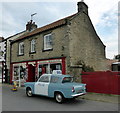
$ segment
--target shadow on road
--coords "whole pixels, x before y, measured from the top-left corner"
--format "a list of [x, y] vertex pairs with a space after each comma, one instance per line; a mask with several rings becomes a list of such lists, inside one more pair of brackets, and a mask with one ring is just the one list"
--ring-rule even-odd
[[[68, 104], [72, 105], [73, 103], [73, 105], [78, 104], [82, 103], [81, 104], [85, 103], [85, 100], [76, 98], [77, 99], [65, 99], [64, 103], [61, 104], [65, 104], [70, 105]], [[33, 98], [39, 100], [43, 100], [47, 102], [51, 102], [50, 101], [54, 103], [57, 103], [54, 98], [50, 98], [45, 96], [34, 95], [33, 97], [27, 97], [29, 98]], [[58, 104], [59, 104], [59, 103], [58, 102]]]

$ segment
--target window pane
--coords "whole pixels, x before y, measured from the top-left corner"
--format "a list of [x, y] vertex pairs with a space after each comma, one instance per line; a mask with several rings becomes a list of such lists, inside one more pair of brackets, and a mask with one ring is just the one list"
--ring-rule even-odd
[[71, 82], [73, 82], [73, 77], [64, 77], [62, 83]]
[[23, 43], [19, 43], [19, 52], [20, 56], [22, 54], [24, 54], [24, 43], [22, 42]]
[[32, 40], [31, 43], [31, 52], [35, 52], [35, 40]]
[[41, 77], [41, 78], [39, 82], [49, 82], [49, 77], [48, 76], [45, 76]]
[[51, 49], [52, 47], [52, 35], [50, 34], [45, 36], [44, 37], [44, 49]]
[[52, 76], [51, 79], [51, 83], [57, 83], [59, 79], [59, 77], [56, 77]]

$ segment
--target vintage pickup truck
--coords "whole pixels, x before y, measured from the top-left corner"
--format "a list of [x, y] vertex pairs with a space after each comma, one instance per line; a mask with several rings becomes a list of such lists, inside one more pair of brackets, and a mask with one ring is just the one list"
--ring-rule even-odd
[[34, 95], [38, 95], [47, 96], [53, 98], [55, 98], [56, 102], [61, 103], [67, 98], [75, 98], [82, 95], [86, 94], [86, 84], [78, 83], [73, 82], [73, 77], [69, 76], [71, 75], [54, 74], [43, 74], [38, 80], [37, 82], [26, 82], [25, 85], [26, 93], [28, 97], [30, 97]]

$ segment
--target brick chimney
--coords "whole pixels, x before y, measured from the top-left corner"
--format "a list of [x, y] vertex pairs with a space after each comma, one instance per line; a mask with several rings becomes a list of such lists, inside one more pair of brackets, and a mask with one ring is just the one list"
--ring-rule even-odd
[[88, 7], [84, 2], [83, 0], [81, 0], [81, 1], [77, 3], [78, 7], [78, 12], [82, 12], [88, 15]]
[[33, 23], [33, 20], [30, 20], [26, 25], [26, 30], [28, 31], [32, 31], [36, 29], [37, 27], [37, 26], [34, 21]]
[[4, 37], [0, 37], [0, 41], [1, 43], [4, 39]]

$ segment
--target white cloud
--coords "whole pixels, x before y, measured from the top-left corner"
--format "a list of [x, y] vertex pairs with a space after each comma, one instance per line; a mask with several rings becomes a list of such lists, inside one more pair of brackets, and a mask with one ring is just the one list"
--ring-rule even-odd
[[92, 20], [94, 25], [96, 25], [100, 22], [101, 18], [106, 11], [107, 13], [110, 9], [112, 11], [110, 13], [114, 12], [114, 9], [115, 11], [118, 7], [117, 8], [118, 0], [110, 0], [112, 1], [108, 0], [91, 0], [93, 1], [89, 0], [86, 0], [86, 3], [88, 3], [90, 16]]
[[[13, 0], [1, 0], [2, 3], [4, 1], [4, 8], [3, 6], [4, 11], [3, 20], [2, 18], [2, 23], [4, 23], [3, 30], [2, 34], [0, 34], [1, 35], [7, 37], [14, 34], [22, 31], [25, 30], [25, 25], [30, 19], [30, 15], [33, 13], [37, 13], [37, 14], [34, 18], [34, 19], [38, 26], [42, 26], [50, 23], [54, 21], [77, 12], [77, 2], [81, 0], [33, 0], [23, 0]], [[88, 5], [89, 9], [89, 15], [96, 30], [101, 39], [106, 46], [107, 51], [107, 57], [109, 58], [113, 58], [114, 55], [117, 54], [118, 51], [116, 46], [118, 42], [117, 23], [117, 16], [118, 4], [118, 0], [84, 0], [87, 5]], [[46, 5], [43, 3], [47, 2]], [[55, 4], [51, 3], [53, 2], [57, 4]], [[60, 2], [61, 3], [56, 3], [56, 2]], [[51, 4], [47, 3], [50, 2]], [[0, 17], [1, 19], [1, 15]], [[0, 24], [1, 26], [1, 22]]]
[[113, 58], [115, 54], [116, 56], [118, 53], [118, 37], [117, 39], [118, 35], [118, 29], [115, 29], [113, 34], [109, 33], [109, 35], [106, 35], [103, 40], [104, 44], [105, 42], [106, 48], [106, 57], [109, 58]]
[[88, 2], [89, 6], [89, 14], [94, 26], [95, 26], [95, 28], [98, 34], [103, 42], [106, 46], [106, 57], [109, 58], [113, 58], [114, 56], [114, 55], [118, 54], [118, 1], [116, 0], [111, 0], [113, 1], [107, 0], [97, 0], [97, 3], [96, 0], [92, 0], [92, 2], [89, 0], [88, 1], [86, 0]]
[[[34, 0], [34, 2], [78, 2], [80, 0]], [[33, 0], [17, 0], [17, 2], [33, 2]], [[1, 0], [1, 2], [16, 2], [16, 0]]]
[[[2, 20], [2, 3], [0, 3], [0, 20]], [[0, 30], [2, 30], [2, 21], [0, 21]]]

